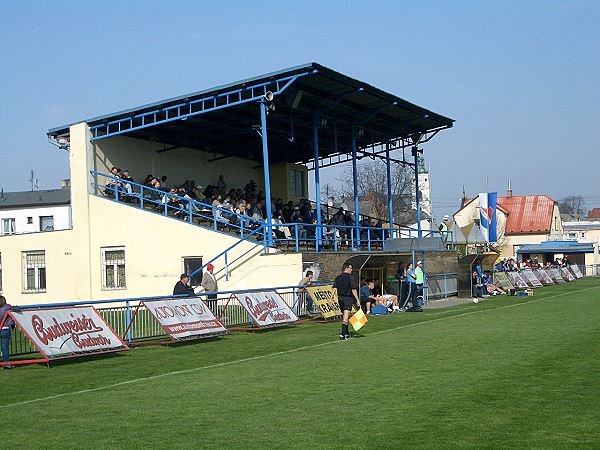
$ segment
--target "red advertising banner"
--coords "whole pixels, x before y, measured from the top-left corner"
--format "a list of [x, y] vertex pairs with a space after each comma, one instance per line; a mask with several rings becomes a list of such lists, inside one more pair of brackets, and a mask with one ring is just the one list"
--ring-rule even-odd
[[73, 307], [27, 309], [17, 312], [10, 311], [8, 314], [40, 353], [45, 356], [44, 361], [48, 360], [93, 353], [102, 353], [128, 349], [126, 345], [93, 306], [75, 306]]
[[227, 329], [223, 325], [201, 299], [196, 297], [187, 297], [189, 298], [150, 300], [142, 302], [146, 308], [159, 323], [166, 333], [175, 339], [182, 339], [196, 336], [199, 337], [223, 333], [227, 333]]
[[259, 327], [290, 324], [299, 320], [295, 314], [279, 294], [275, 291], [268, 291], [266, 292], [256, 292], [240, 294], [232, 294], [231, 298], [237, 299]]

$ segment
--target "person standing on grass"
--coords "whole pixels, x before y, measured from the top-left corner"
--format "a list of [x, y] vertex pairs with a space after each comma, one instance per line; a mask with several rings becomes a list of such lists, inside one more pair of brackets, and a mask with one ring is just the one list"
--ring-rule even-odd
[[206, 296], [210, 300], [216, 300], [217, 298], [218, 285], [217, 282], [216, 277], [213, 272], [214, 271], [214, 267], [212, 263], [208, 263], [206, 267], [207, 271], [204, 274], [201, 282], [201, 286], [205, 289], [206, 292], [211, 292]]
[[408, 263], [406, 268], [407, 284], [408, 285], [406, 298], [403, 306], [405, 306], [406, 302], [410, 301], [413, 308], [416, 304], [416, 286], [415, 271], [412, 263]]
[[416, 304], [419, 308], [423, 306], [424, 286], [425, 278], [425, 274], [423, 270], [423, 264], [421, 260], [417, 261], [417, 266], [415, 270], [416, 295]]
[[303, 298], [306, 300], [306, 309], [308, 314], [311, 315], [313, 314], [314, 304], [310, 296], [307, 292], [306, 287], [311, 286], [314, 274], [312, 270], [307, 270], [305, 276], [300, 280], [299, 285], [303, 287], [298, 290], [298, 294], [299, 300]]
[[[13, 366], [5, 363], [10, 362], [9, 355], [9, 347], [12, 331], [15, 327], [14, 321], [8, 316], [3, 324], [0, 333], [2, 356], [3, 368], [6, 369], [12, 369]], [[0, 324], [9, 311], [20, 312], [21, 308], [7, 304], [6, 299], [3, 295], [0, 295]]]
[[348, 340], [350, 336], [348, 325], [353, 304], [357, 306], [357, 310], [361, 308], [360, 301], [357, 291], [357, 284], [355, 279], [352, 275], [352, 265], [349, 263], [344, 263], [342, 267], [342, 273], [335, 278], [332, 291], [334, 296], [335, 296], [337, 292], [339, 306], [343, 313], [342, 326], [340, 337], [340, 340]]

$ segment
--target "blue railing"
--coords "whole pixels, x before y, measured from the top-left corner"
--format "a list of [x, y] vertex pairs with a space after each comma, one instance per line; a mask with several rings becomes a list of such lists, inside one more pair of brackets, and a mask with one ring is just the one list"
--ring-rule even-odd
[[[92, 184], [97, 194], [107, 197], [115, 201], [189, 222], [189, 223], [207, 228], [211, 228], [215, 231], [232, 233], [245, 241], [252, 237], [262, 242], [265, 252], [267, 252], [267, 222], [258, 219], [200, 201], [148, 187], [134, 182], [125, 181], [118, 177], [94, 171], [89, 171], [96, 179]], [[274, 246], [290, 251], [313, 250], [319, 252], [337, 252], [344, 249], [352, 251], [382, 251], [386, 238], [418, 238], [418, 230], [410, 227], [391, 228], [327, 224], [289, 223], [282, 224], [272, 223]], [[452, 231], [442, 232], [435, 230], [422, 230], [422, 238], [438, 238], [445, 242], [446, 249], [455, 250], [454, 237]], [[223, 256], [227, 259], [227, 253], [238, 244], [234, 244], [209, 262]], [[104, 177], [108, 182], [101, 184], [97, 177]]]
[[[218, 207], [196, 200], [149, 187], [133, 182], [125, 181], [118, 177], [94, 171], [89, 172], [97, 178], [92, 184], [97, 194], [113, 199], [117, 202], [123, 203], [186, 221], [190, 223], [212, 228], [215, 231], [226, 231], [233, 232], [242, 238], [263, 226], [262, 238], [265, 238], [265, 222], [224, 208]], [[103, 184], [99, 183], [98, 177], [105, 177], [110, 182]]]
[[[58, 303], [23, 305], [21, 309], [32, 309], [54, 307], [85, 306], [94, 306], [116, 333], [129, 343], [167, 336], [164, 331], [150, 313], [140, 307], [133, 323], [134, 312], [142, 301], [187, 297], [183, 295], [175, 296], [161, 296], [98, 300], [78, 301]], [[302, 292], [303, 286], [282, 286], [270, 288], [252, 289], [221, 291], [217, 293], [204, 292], [196, 295], [201, 298], [226, 327], [249, 325], [251, 319], [243, 308], [231, 304], [225, 309], [227, 299], [233, 294], [239, 294], [252, 292], [277, 291], [299, 317], [314, 312], [314, 304], [312, 311], [307, 308], [313, 303], [308, 301], [307, 294]], [[10, 344], [10, 355], [17, 356], [35, 353], [36, 349], [31, 345], [27, 338], [19, 329], [15, 329]], [[218, 299], [207, 299], [208, 294], [218, 294]]]

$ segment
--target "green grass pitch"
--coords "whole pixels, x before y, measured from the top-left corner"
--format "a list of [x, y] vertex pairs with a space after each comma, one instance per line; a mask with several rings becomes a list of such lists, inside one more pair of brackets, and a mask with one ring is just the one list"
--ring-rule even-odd
[[41, 365], [0, 371], [1, 448], [84, 448], [88, 449], [221, 448], [369, 448], [515, 448], [600, 448], [600, 278], [591, 278], [559, 286], [540, 288], [532, 298], [502, 297], [446, 309], [371, 318], [361, 335], [346, 342], [338, 342], [339, 324], [312, 324], [254, 333], [236, 333], [217, 340], [141, 348], [110, 356], [57, 363], [49, 369]]

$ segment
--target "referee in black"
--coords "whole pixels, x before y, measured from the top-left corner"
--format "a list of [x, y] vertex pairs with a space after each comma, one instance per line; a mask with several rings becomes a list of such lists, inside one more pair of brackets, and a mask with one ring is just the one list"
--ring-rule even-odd
[[333, 296], [337, 293], [339, 306], [343, 313], [342, 330], [340, 336], [340, 340], [348, 340], [350, 336], [348, 325], [352, 307], [355, 303], [358, 309], [361, 309], [360, 300], [357, 291], [357, 284], [355, 279], [352, 275], [352, 265], [349, 263], [344, 263], [342, 267], [342, 273], [336, 277], [333, 286]]

